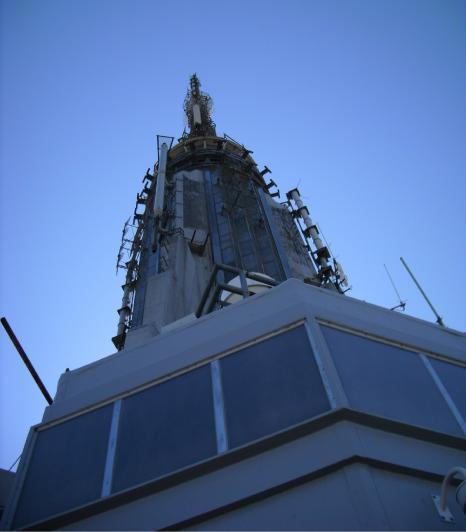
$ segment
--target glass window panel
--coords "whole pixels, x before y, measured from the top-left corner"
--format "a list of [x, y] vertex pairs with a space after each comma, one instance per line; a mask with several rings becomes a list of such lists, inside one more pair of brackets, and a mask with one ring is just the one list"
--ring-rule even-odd
[[123, 399], [121, 413], [113, 482], [113, 491], [117, 491], [163, 475], [216, 454], [216, 439], [210, 371], [210, 366], [205, 366]]
[[309, 342], [305, 329], [301, 326], [246, 348], [221, 360], [222, 378], [228, 435], [230, 447], [234, 447], [275, 432], [315, 416], [331, 408], [329, 404]]
[[13, 524], [15, 529], [100, 498], [102, 489], [103, 477], [113, 405], [109, 405], [38, 432]]
[[457, 423], [418, 354], [399, 348], [329, 327], [321, 326], [350, 404], [355, 409], [394, 419], [411, 424], [451, 433], [461, 433]]
[[430, 362], [434, 368], [463, 418], [466, 422], [466, 367], [449, 363], [429, 357]]

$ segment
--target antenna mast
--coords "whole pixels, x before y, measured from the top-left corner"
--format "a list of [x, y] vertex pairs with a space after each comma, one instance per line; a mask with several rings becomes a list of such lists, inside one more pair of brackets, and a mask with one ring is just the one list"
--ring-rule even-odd
[[444, 323], [442, 319], [435, 309], [424, 291], [413, 274], [403, 258], [404, 257], [400, 257], [400, 260], [404, 266], [424, 298], [435, 315], [437, 319], [436, 320], [439, 325], [443, 327], [445, 327]]
[[384, 263], [384, 267], [388, 277], [397, 296], [399, 301], [398, 305], [391, 308], [389, 309], [391, 310], [395, 310], [399, 308], [403, 311], [405, 310], [406, 305], [406, 301], [402, 301], [401, 297], [390, 274], [385, 264]]
[[212, 99], [208, 94], [201, 92], [200, 88], [201, 84], [199, 79], [195, 73], [190, 77], [190, 85], [184, 103], [184, 110], [186, 114], [190, 131], [188, 136], [194, 137], [203, 136], [216, 136], [215, 125], [211, 117], [212, 105]]

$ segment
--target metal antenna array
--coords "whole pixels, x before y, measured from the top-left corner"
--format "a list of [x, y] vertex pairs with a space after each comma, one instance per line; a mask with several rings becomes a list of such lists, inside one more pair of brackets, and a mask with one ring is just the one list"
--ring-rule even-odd
[[[117, 331], [117, 335], [111, 339], [117, 349], [121, 349], [124, 344], [127, 329], [129, 325], [133, 304], [135, 286], [138, 278], [140, 260], [144, 245], [143, 246], [144, 233], [148, 222], [151, 200], [154, 194], [154, 190], [156, 182], [157, 166], [154, 166], [154, 175], [151, 175], [148, 169], [143, 179], [143, 190], [137, 194], [132, 223], [130, 223], [130, 217], [125, 223], [122, 232], [122, 239], [117, 258], [116, 270], [122, 269], [126, 270], [125, 282], [122, 286], [123, 291], [122, 304], [118, 310], [119, 318]], [[130, 230], [133, 232], [132, 238], [128, 238]], [[141, 205], [144, 208], [140, 210]]]
[[208, 94], [201, 92], [200, 87], [201, 84], [196, 74], [193, 74], [190, 80], [190, 85], [184, 103], [184, 110], [186, 114], [190, 131], [189, 136], [216, 136], [215, 125], [211, 117], [212, 105], [212, 99]]
[[[325, 284], [329, 282], [333, 283], [339, 291], [343, 293], [346, 291], [341, 287], [348, 287], [348, 280], [340, 263], [335, 260], [331, 255], [328, 247], [324, 245], [319, 235], [320, 234], [316, 224], [312, 220], [308, 209], [302, 201], [299, 190], [296, 188], [287, 193], [287, 204], [305, 240], [307, 248], [310, 253], [312, 258], [318, 269], [318, 273], [321, 283]], [[299, 221], [300, 217], [303, 221], [306, 228], [303, 229]], [[293, 209], [291, 201], [292, 199], [297, 208]], [[331, 258], [334, 266], [329, 262]]]
[[[131, 224], [129, 219], [125, 222], [122, 232], [122, 239], [117, 258], [117, 274], [119, 269], [126, 270], [125, 282], [122, 286], [123, 291], [122, 304], [118, 311], [119, 317], [117, 335], [111, 339], [118, 351], [124, 347], [126, 332], [129, 327], [134, 304], [134, 294], [138, 279], [142, 253], [146, 251], [148, 240], [145, 235], [150, 224], [154, 225], [150, 248], [153, 253], [158, 252], [157, 262], [162, 258], [158, 243], [166, 232], [164, 225], [166, 187], [166, 172], [168, 153], [172, 145], [174, 138], [170, 136], [157, 135], [157, 150], [158, 160], [154, 167], [154, 171], [151, 175], [149, 167], [143, 179], [143, 190], [138, 194]], [[132, 237], [128, 235], [132, 231]]]

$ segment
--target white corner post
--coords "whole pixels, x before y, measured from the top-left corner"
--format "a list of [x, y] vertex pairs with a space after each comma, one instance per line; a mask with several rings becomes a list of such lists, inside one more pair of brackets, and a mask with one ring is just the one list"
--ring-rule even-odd
[[167, 160], [168, 146], [166, 143], [162, 143], [160, 150], [159, 161], [157, 179], [155, 196], [154, 203], [154, 215], [157, 219], [162, 215], [163, 211], [165, 191], [166, 171]]

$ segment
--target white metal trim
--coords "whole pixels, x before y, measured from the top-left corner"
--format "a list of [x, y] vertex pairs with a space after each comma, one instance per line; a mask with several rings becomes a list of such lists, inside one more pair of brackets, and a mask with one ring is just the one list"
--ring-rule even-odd
[[109, 436], [105, 465], [101, 496], [104, 497], [110, 495], [111, 491], [113, 476], [114, 464], [120, 416], [122, 399], [118, 399], [114, 403]]
[[212, 385], [213, 398], [214, 414], [216, 434], [217, 444], [217, 452], [222, 453], [227, 451], [229, 446], [228, 441], [227, 429], [225, 415], [225, 411], [221, 373], [220, 361], [217, 359], [210, 364]]
[[[313, 320], [311, 324], [307, 319], [304, 324], [314, 357], [329, 401], [332, 409], [349, 406], [348, 398], [346, 397], [345, 390], [333, 362], [331, 354], [319, 328], [317, 322]], [[334, 378], [332, 383], [328, 373], [329, 360], [331, 364], [330, 371], [333, 367]], [[335, 391], [343, 401], [337, 399]]]
[[425, 353], [420, 353], [420, 357], [429, 373], [434, 381], [437, 387], [444, 399], [453, 415], [460, 426], [464, 434], [466, 435], [466, 423], [445, 386], [434, 368], [431, 364], [428, 358]]
[[336, 409], [338, 405], [330, 382], [321, 356], [317, 344], [310, 326], [309, 322], [306, 320], [304, 323], [304, 327], [309, 341], [312, 353], [316, 362], [317, 367], [325, 390], [331, 407], [331, 409]]

